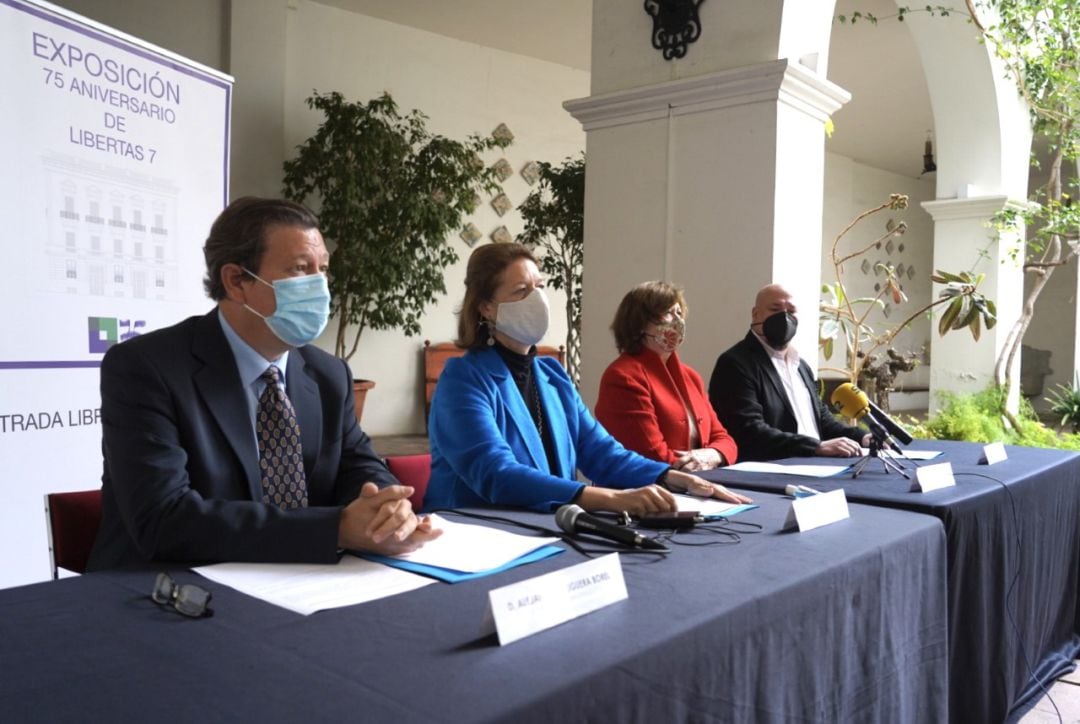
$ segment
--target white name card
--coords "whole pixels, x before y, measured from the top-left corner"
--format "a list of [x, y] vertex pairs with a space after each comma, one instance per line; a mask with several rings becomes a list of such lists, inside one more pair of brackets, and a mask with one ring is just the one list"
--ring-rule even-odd
[[784, 529], [798, 528], [801, 533], [850, 517], [845, 493], [843, 489], [838, 489], [833, 491], [800, 497], [791, 502], [784, 525]]
[[983, 446], [983, 459], [979, 463], [990, 465], [1004, 461], [1008, 459], [1007, 452], [1002, 442], [996, 442]]
[[911, 484], [910, 492], [927, 492], [956, 485], [950, 462], [918, 467], [915, 480]]
[[618, 554], [614, 553], [590, 561], [489, 591], [489, 609], [500, 644], [505, 645], [628, 598], [627, 591]]

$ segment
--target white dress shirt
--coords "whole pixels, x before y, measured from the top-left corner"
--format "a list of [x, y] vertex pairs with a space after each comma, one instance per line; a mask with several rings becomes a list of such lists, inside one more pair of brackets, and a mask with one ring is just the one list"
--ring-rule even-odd
[[756, 332], [754, 334], [770, 358], [776, 370], [796, 419], [798, 434], [820, 439], [814, 404], [810, 396], [810, 392], [799, 372], [800, 357], [797, 350], [790, 343], [782, 352], [773, 348]]

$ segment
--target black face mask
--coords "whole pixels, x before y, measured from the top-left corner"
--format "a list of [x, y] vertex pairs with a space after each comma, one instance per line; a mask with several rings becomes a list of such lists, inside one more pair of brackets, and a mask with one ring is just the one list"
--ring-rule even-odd
[[762, 333], [769, 345], [773, 348], [779, 350], [784, 348], [795, 336], [798, 325], [798, 319], [792, 314], [781, 311], [769, 316], [762, 324]]

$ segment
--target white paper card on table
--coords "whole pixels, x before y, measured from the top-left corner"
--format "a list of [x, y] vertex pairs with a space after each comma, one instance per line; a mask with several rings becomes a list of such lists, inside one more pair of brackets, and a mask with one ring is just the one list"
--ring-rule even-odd
[[714, 498], [704, 498], [683, 494], [673, 494], [679, 512], [699, 512], [703, 517], [720, 516], [736, 508], [743, 508], [743, 504], [725, 502]]
[[983, 458], [980, 462], [980, 464], [992, 465], [999, 462], [1002, 462], [1008, 459], [1007, 452], [1002, 442], [994, 442], [983, 447]]
[[275, 605], [306, 615], [325, 609], [357, 604], [413, 590], [434, 583], [433, 579], [351, 556], [345, 556], [336, 564], [225, 563], [191, 568], [204, 577]]
[[910, 492], [928, 492], [956, 485], [951, 464], [947, 462], [938, 464], [918, 467], [916, 473], [916, 478], [912, 481]]
[[484, 620], [492, 619], [501, 645], [505, 645], [628, 598], [618, 553], [613, 553], [599, 558], [493, 590], [489, 592], [489, 609]]
[[542, 546], [557, 543], [559, 539], [554, 537], [537, 538], [479, 525], [454, 522], [432, 513], [433, 525], [444, 532], [441, 536], [410, 553], [393, 556], [402, 560], [464, 572], [484, 571], [504, 565]]
[[820, 478], [827, 477], [840, 473], [848, 469], [850, 465], [804, 465], [794, 464], [788, 465], [751, 461], [747, 461], [728, 466], [724, 470], [759, 473], [795, 475]]
[[[891, 457], [899, 457], [911, 460], [928, 460], [936, 458], [943, 454], [941, 451], [923, 450], [915, 450], [907, 449], [898, 452], [892, 449], [879, 450], [879, 455]], [[861, 448], [862, 457], [869, 454], [869, 448]]]
[[850, 517], [845, 493], [842, 488], [833, 491], [811, 495], [799, 498], [791, 502], [783, 528], [787, 529], [796, 528], [802, 533]]

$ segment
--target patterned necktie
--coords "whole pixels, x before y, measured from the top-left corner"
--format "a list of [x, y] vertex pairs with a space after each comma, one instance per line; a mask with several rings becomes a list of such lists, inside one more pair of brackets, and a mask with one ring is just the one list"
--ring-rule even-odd
[[256, 419], [256, 431], [260, 453], [259, 464], [263, 492], [262, 501], [284, 509], [308, 507], [308, 496], [302, 454], [300, 431], [293, 408], [281, 385], [281, 371], [272, 365], [259, 377], [267, 384], [259, 400]]

